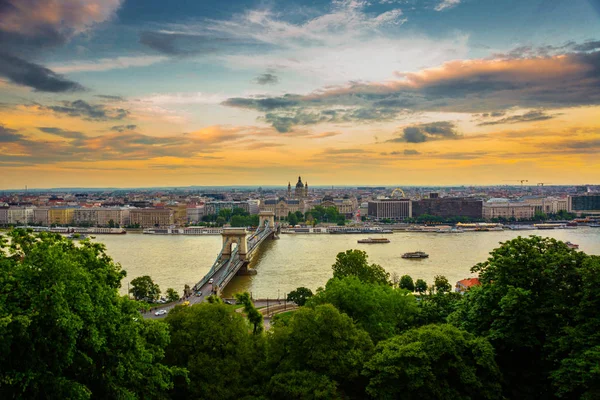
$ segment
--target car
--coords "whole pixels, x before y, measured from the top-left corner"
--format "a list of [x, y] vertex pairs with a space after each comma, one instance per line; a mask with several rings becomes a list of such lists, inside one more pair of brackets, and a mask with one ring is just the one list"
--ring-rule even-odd
[[184, 306], [189, 306], [190, 304], [190, 302], [188, 301], [186, 301], [181, 304]]
[[198, 297], [202, 296], [202, 292], [200, 291], [199, 290], [196, 294], [197, 298]]
[[214, 280], [212, 277], [208, 282], [209, 284], [213, 284]]
[[161, 310], [159, 310], [155, 312], [155, 316], [161, 316], [167, 314], [167, 311], [163, 309]]
[[229, 300], [225, 300], [224, 303], [230, 305], [234, 305], [234, 302], [233, 302]]

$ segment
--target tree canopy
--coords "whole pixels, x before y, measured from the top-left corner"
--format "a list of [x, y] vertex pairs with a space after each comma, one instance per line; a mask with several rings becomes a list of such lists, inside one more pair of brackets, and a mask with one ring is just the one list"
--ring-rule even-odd
[[[600, 345], [599, 334], [588, 329], [592, 326], [598, 326], [597, 305], [600, 292], [595, 274], [598, 270], [599, 259], [568, 248], [565, 243], [553, 239], [534, 236], [527, 238], [517, 238], [507, 242], [492, 252], [488, 260], [473, 267], [472, 271], [478, 273], [482, 285], [470, 289], [458, 305], [458, 310], [448, 317], [453, 323], [475, 334], [488, 338], [496, 350], [498, 362], [505, 376], [506, 397], [528, 399], [552, 397], [556, 390], [552, 388], [551, 378], [559, 388], [558, 393], [588, 393], [598, 389], [598, 370], [589, 362], [598, 360], [593, 349]], [[577, 370], [578, 379], [567, 383], [565, 379]], [[583, 341], [578, 338], [581, 332], [587, 332]]]
[[150, 276], [146, 275], [133, 279], [130, 283], [131, 287], [129, 291], [134, 297], [137, 300], [151, 302], [158, 300], [161, 292], [159, 286], [153, 282]]
[[332, 267], [334, 278], [343, 278], [349, 276], [355, 276], [363, 282], [368, 283], [389, 284], [389, 273], [385, 271], [382, 267], [376, 264], [369, 264], [367, 253], [360, 250], [346, 250], [348, 251], [337, 253], [336, 260]]
[[68, 240], [57, 234], [45, 233], [34, 234], [23, 230], [9, 231], [10, 244], [7, 248], [0, 239], [0, 371], [0, 398], [13, 398], [86, 399], [90, 398], [161, 399], [172, 386], [172, 378], [177, 370], [161, 364], [169, 338], [167, 325], [143, 319], [137, 309], [136, 303], [118, 295], [121, 280], [126, 273], [107, 256], [103, 245], [85, 240], [77, 243]]
[[313, 296], [313, 292], [309, 289], [304, 287], [299, 287], [287, 294], [287, 301], [291, 301], [295, 303], [299, 306], [304, 306], [309, 298]]
[[379, 343], [372, 358], [365, 364], [365, 375], [370, 379], [366, 391], [373, 399], [405, 399], [409, 400], [434, 399], [448, 400], [459, 399], [502, 399], [499, 380], [500, 372], [494, 358], [493, 348], [485, 339], [476, 337], [449, 325], [430, 325], [410, 330], [400, 335]]

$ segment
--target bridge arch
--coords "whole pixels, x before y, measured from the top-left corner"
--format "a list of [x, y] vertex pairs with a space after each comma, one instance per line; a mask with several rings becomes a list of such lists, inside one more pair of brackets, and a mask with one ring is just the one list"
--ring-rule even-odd
[[245, 260], [247, 253], [247, 249], [246, 230], [243, 228], [224, 228], [222, 234], [223, 241], [223, 245], [222, 256], [229, 258], [234, 250], [233, 245], [235, 244], [238, 251], [238, 255], [240, 259]]
[[275, 227], [275, 213], [271, 211], [260, 211], [259, 214], [259, 224], [260, 228], [265, 226], [265, 222], [268, 222], [268, 227], [272, 229], [276, 228]]

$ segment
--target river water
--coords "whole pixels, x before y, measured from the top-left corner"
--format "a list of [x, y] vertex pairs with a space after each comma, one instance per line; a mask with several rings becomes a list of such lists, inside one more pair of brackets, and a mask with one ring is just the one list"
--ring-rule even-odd
[[[337, 253], [349, 249], [361, 249], [368, 253], [370, 262], [378, 263], [390, 273], [409, 274], [415, 279], [422, 278], [431, 284], [435, 275], [445, 275], [452, 285], [458, 280], [472, 276], [469, 269], [477, 263], [486, 260], [489, 253], [502, 242], [520, 236], [537, 235], [550, 237], [579, 244], [580, 250], [590, 254], [600, 255], [600, 228], [581, 227], [575, 230], [547, 230], [488, 232], [470, 232], [451, 234], [396, 232], [378, 236], [390, 238], [389, 244], [357, 244], [357, 239], [379, 235], [281, 234], [279, 240], [267, 240], [257, 249], [249, 267], [256, 269], [258, 275], [235, 277], [225, 291], [226, 297], [241, 291], [250, 291], [255, 298], [283, 298], [286, 293], [300, 286], [314, 290], [324, 285], [332, 275], [331, 266], [334, 262]], [[221, 248], [221, 236], [181, 236], [128, 234], [124, 235], [97, 235], [95, 241], [104, 243], [107, 248], [107, 253], [127, 271], [127, 277], [123, 280], [122, 293], [126, 294], [129, 281], [141, 275], [150, 275], [163, 291], [172, 286], [181, 294], [186, 283], [192, 286], [208, 272]], [[419, 250], [427, 252], [430, 258], [413, 260], [401, 258], [402, 253]]]

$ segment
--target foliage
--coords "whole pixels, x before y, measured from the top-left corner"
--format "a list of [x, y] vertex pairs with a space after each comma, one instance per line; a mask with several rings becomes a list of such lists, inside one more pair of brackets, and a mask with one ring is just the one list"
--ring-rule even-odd
[[223, 301], [219, 296], [212, 294], [214, 295], [209, 295], [206, 299], [208, 303], [212, 304], [219, 303], [223, 303]]
[[272, 327], [272, 333], [268, 336], [269, 362], [273, 369], [280, 372], [289, 372], [301, 370], [310, 371], [323, 375], [339, 384], [341, 389], [347, 393], [361, 393], [363, 384], [360, 374], [363, 364], [367, 360], [371, 353], [373, 345], [367, 333], [356, 326], [350, 317], [342, 313], [329, 303], [314, 308], [302, 307], [295, 312], [287, 325], [276, 325]]
[[166, 300], [169, 302], [173, 302], [178, 301], [180, 297], [178, 293], [172, 288], [168, 288], [166, 291]]
[[400, 279], [399, 286], [400, 288], [405, 289], [411, 292], [415, 292], [415, 286], [412, 277], [408, 275], [403, 275]]
[[434, 287], [437, 293], [446, 293], [451, 291], [452, 287], [448, 280], [445, 276], [440, 275], [436, 275], [434, 278]]
[[597, 310], [588, 316], [590, 300], [598, 295], [598, 285], [586, 286], [587, 280], [591, 279], [589, 271], [597, 265], [597, 259], [570, 249], [563, 243], [554, 239], [533, 236], [529, 238], [517, 238], [502, 244], [500, 248], [494, 250], [488, 260], [473, 267], [471, 271], [479, 273], [480, 286], [471, 288], [465, 295], [457, 310], [449, 318], [454, 324], [489, 339], [496, 350], [498, 362], [505, 376], [506, 382], [505, 389], [507, 397], [527, 399], [551, 397], [553, 392], [549, 380], [552, 375], [562, 391], [587, 392], [597, 380], [592, 378], [594, 373], [563, 386], [565, 375], [569, 357], [582, 357], [580, 367], [586, 369], [585, 353], [600, 344], [597, 333], [580, 343], [579, 351], [574, 352], [564, 343], [576, 343], [575, 331], [585, 330], [583, 321], [587, 317], [597, 318]]
[[361, 282], [355, 275], [341, 279], [335, 278], [329, 280], [324, 291], [319, 292], [307, 303], [312, 306], [323, 304], [332, 304], [339, 310], [345, 313], [357, 322], [358, 326], [367, 331], [374, 342], [380, 341], [411, 327], [415, 318], [418, 314], [417, 303], [414, 297], [402, 289], [395, 289], [390, 286]]
[[171, 330], [171, 342], [166, 349], [166, 360], [169, 364], [187, 369], [189, 380], [177, 379], [171, 398], [239, 399], [253, 391], [257, 384], [257, 379], [261, 379], [256, 370], [265, 356], [261, 337], [249, 335], [246, 324], [243, 317], [225, 304], [198, 304], [187, 307], [177, 306], [169, 312], [165, 320]]
[[419, 313], [418, 320], [420, 325], [436, 323], [446, 323], [449, 315], [455, 311], [463, 297], [460, 293], [452, 292], [447, 293], [439, 292], [420, 297], [419, 308]]
[[287, 296], [287, 301], [291, 301], [295, 303], [299, 306], [304, 306], [308, 299], [313, 296], [313, 292], [309, 289], [304, 287], [299, 287], [295, 290], [290, 292]]
[[260, 334], [263, 330], [263, 317], [261, 313], [255, 308], [248, 292], [234, 294], [238, 302], [244, 305], [244, 312], [246, 313], [248, 320], [253, 326], [253, 334]]
[[427, 291], [427, 283], [422, 279], [417, 279], [415, 283], [415, 291], [422, 295], [424, 293]]
[[293, 226], [298, 224], [299, 220], [296, 214], [294, 213], [289, 212], [287, 217], [289, 224]]
[[345, 217], [339, 213], [336, 207], [325, 207], [318, 205], [320, 206], [316, 206], [307, 213], [307, 221], [309, 218], [308, 214], [318, 223], [323, 222], [336, 223], [339, 225], [344, 225], [345, 221]]
[[334, 278], [343, 278], [349, 276], [355, 276], [363, 282], [371, 283], [388, 284], [389, 274], [380, 266], [376, 264], [369, 265], [366, 252], [359, 250], [346, 250], [348, 251], [338, 253], [336, 257], [336, 261], [332, 266]]
[[149, 302], [153, 302], [159, 299], [160, 293], [160, 289], [158, 285], [154, 283], [150, 276], [146, 275], [133, 279], [130, 283], [131, 287], [129, 291], [134, 297], [136, 300], [140, 300]]
[[377, 399], [393, 399], [400, 398], [409, 400], [432, 399], [501, 399], [499, 379], [500, 373], [495, 361], [493, 349], [487, 340], [475, 337], [450, 325], [429, 325], [407, 331], [403, 334], [379, 343], [372, 358], [365, 364], [365, 375], [370, 379], [366, 391], [371, 397]]
[[292, 371], [288, 372], [275, 374], [270, 380], [267, 391], [270, 399], [277, 400], [303, 399], [304, 400], [327, 400], [339, 398], [336, 388], [336, 384], [326, 376], [310, 371]]
[[142, 319], [137, 304], [118, 294], [121, 280], [126, 273], [107, 256], [103, 245], [85, 240], [76, 244], [56, 234], [46, 233], [33, 234], [20, 229], [9, 232], [10, 246], [0, 243], [0, 353], [0, 398], [86, 399], [90, 398], [161, 399], [172, 385], [172, 376], [177, 371], [162, 364], [163, 348], [170, 342], [166, 324]]

